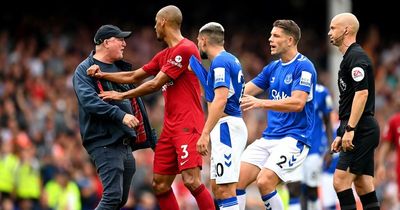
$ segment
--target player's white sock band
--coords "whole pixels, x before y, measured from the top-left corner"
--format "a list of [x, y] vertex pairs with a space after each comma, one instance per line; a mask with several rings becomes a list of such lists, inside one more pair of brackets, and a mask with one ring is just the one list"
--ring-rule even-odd
[[239, 210], [238, 202], [237, 197], [229, 197], [231, 198], [222, 199], [218, 201], [219, 206], [221, 210]]
[[266, 210], [283, 210], [284, 208], [283, 203], [279, 195], [278, 195], [276, 190], [274, 190], [274, 191], [266, 195], [263, 195], [262, 198], [263, 202], [264, 200], [264, 204], [266, 208]]
[[246, 202], [246, 191], [243, 189], [237, 189], [236, 192], [238, 202], [239, 206], [239, 209], [241, 210], [245, 210]]

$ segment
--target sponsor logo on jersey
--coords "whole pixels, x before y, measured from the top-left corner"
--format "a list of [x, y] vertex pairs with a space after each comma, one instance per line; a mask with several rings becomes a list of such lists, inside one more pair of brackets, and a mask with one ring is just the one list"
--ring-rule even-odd
[[284, 92], [280, 92], [274, 89], [272, 89], [271, 94], [273, 100], [277, 100], [286, 99], [284, 98], [290, 97]]
[[167, 61], [169, 63], [180, 68], [182, 68], [182, 63], [181, 65], [182, 57], [183, 56], [178, 55], [176, 56], [175, 56], [174, 60], [170, 59]]
[[220, 82], [225, 82], [225, 68], [219, 67], [217, 68], [215, 68], [214, 71], [214, 81], [215, 83]]
[[306, 71], [302, 71], [300, 81], [300, 85], [307, 86], [307, 87], [311, 87], [312, 84], [310, 83], [312, 83], [311, 78], [312, 77], [311, 73]]
[[175, 58], [175, 62], [180, 63], [181, 63], [182, 59], [183, 58], [179, 55], [178, 54]]
[[183, 161], [179, 164], [182, 166], [188, 162], [190, 160], [186, 160], [184, 161]]
[[354, 81], [358, 82], [362, 80], [363, 80], [363, 79], [365, 75], [364, 70], [360, 67], [354, 67], [351, 72], [352, 77]]
[[166, 91], [168, 86], [170, 86], [174, 85], [174, 84], [173, 80], [170, 80], [170, 81], [162, 86], [162, 91]]
[[285, 76], [284, 82], [285, 84], [289, 84], [292, 83], [292, 74], [289, 74]]

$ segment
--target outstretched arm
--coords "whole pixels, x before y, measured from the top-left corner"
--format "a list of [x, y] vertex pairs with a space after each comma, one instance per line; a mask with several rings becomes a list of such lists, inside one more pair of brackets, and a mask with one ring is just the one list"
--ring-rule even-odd
[[264, 90], [261, 88], [260, 88], [254, 84], [254, 83], [250, 81], [251, 82], [246, 83], [245, 87], [244, 92], [245, 95], [249, 95], [254, 96], [263, 92]]
[[136, 88], [125, 92], [107, 91], [100, 93], [99, 96], [104, 100], [120, 100], [124, 99], [133, 98], [140, 96], [146, 95], [157, 91], [161, 89], [162, 86], [171, 80], [171, 79], [168, 75], [161, 71], [156, 75], [156, 77], [142, 84]]
[[[294, 90], [296, 91], [293, 91], [291, 96], [283, 99], [277, 100], [272, 100], [266, 99], [268, 100], [259, 99], [249, 95], [244, 95], [242, 99], [241, 107], [246, 111], [255, 108], [261, 108], [282, 112], [298, 112], [302, 111], [307, 101], [308, 93], [303, 91], [298, 90]], [[247, 89], [247, 84], [246, 87]]]
[[149, 76], [142, 68], [132, 71], [124, 71], [109, 73], [111, 72], [102, 72], [99, 66], [95, 64], [94, 64], [87, 69], [87, 73], [88, 75], [96, 78], [108, 80], [116, 83], [127, 84], [135, 84], [141, 81]]

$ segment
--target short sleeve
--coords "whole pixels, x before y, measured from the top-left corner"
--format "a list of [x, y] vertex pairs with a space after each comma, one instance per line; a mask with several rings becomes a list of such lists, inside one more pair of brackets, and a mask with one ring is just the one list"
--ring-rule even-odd
[[231, 77], [229, 68], [226, 65], [221, 57], [216, 57], [218, 58], [215, 58], [211, 65], [212, 70], [210, 71], [214, 74], [212, 78], [214, 79], [213, 84], [214, 84], [213, 87], [214, 89], [220, 87], [225, 87], [229, 88], [230, 84]]
[[294, 74], [294, 78], [292, 89], [292, 91], [296, 90], [300, 90], [309, 93], [311, 92], [313, 86], [317, 85], [312, 83], [314, 82], [312, 81], [316, 80], [315, 68], [314, 67], [310, 62], [304, 61], [300, 63], [301, 64], [297, 68]]
[[191, 56], [195, 53], [191, 46], [183, 44], [178, 46], [171, 53], [168, 57], [167, 61], [161, 69], [163, 72], [173, 79], [175, 79], [179, 77], [182, 73], [188, 70], [189, 60]]
[[164, 51], [160, 51], [162, 52], [157, 53], [149, 62], [142, 67], [143, 70], [147, 72], [147, 73], [151, 75], [157, 75], [161, 68], [160, 64], [160, 60]]
[[271, 67], [271, 63], [263, 68], [262, 72], [257, 75], [251, 82], [261, 89], [266, 90], [270, 87], [270, 83]]
[[369, 76], [367, 72], [368, 64], [365, 62], [360, 61], [358, 62], [354, 62], [356, 63], [351, 66], [350, 67], [350, 72], [353, 86], [355, 91], [359, 91], [361, 90], [368, 89], [368, 76]]

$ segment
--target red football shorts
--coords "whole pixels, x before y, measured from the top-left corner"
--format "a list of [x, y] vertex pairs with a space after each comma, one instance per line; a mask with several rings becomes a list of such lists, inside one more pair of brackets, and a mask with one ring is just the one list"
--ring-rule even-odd
[[201, 134], [195, 133], [191, 134], [171, 137], [165, 137], [161, 136], [156, 145], [155, 150], [153, 172], [157, 174], [167, 175], [171, 175], [178, 174], [183, 170], [197, 167], [202, 167], [202, 156], [197, 152], [196, 148], [196, 144]]

